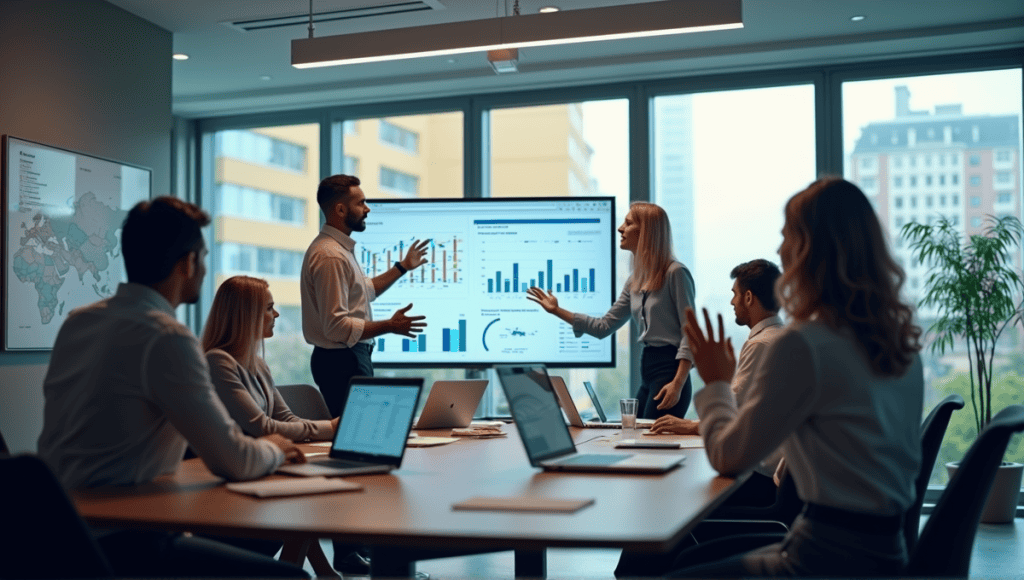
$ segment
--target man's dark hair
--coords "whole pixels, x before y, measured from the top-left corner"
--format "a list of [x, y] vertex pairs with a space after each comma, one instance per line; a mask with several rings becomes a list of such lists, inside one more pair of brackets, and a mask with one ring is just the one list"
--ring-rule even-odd
[[737, 280], [740, 290], [744, 292], [748, 290], [758, 299], [765, 310], [771, 312], [778, 312], [779, 306], [775, 294], [775, 288], [776, 282], [781, 275], [779, 268], [772, 262], [762, 259], [757, 259], [736, 266], [731, 272], [730, 277]]
[[151, 285], [165, 280], [171, 273], [176, 263], [190, 252], [198, 252], [205, 248], [201, 228], [210, 223], [210, 216], [197, 206], [174, 197], [162, 196], [151, 200], [138, 203], [129, 212], [122, 226], [122, 253], [129, 282]]
[[342, 200], [344, 197], [349, 195], [351, 187], [360, 185], [360, 181], [358, 177], [343, 174], [339, 174], [325, 178], [320, 182], [317, 193], [317, 202], [326, 215], [330, 213], [332, 206]]

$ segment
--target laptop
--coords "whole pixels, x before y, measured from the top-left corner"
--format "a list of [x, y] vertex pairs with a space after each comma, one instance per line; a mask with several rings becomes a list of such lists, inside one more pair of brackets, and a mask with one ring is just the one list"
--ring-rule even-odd
[[621, 423], [593, 422], [585, 422], [579, 413], [574, 401], [571, 396], [563, 378], [557, 375], [549, 375], [549, 379], [551, 383], [558, 401], [570, 425], [581, 428], [600, 428], [621, 429]]
[[420, 429], [463, 428], [469, 426], [489, 382], [488, 380], [443, 380], [434, 382], [422, 412], [416, 422], [415, 428]]
[[550, 378], [543, 366], [498, 366], [497, 370], [511, 413], [530, 462], [532, 466], [554, 471], [617, 472], [663, 473], [680, 464], [686, 456], [679, 454], [665, 454], [643, 453], [634, 454], [616, 453], [583, 454], [578, 452], [562, 416]]
[[[592, 402], [594, 408], [601, 422], [591, 424], [597, 426], [602, 426], [606, 425], [615, 428], [621, 428], [621, 422], [609, 422], [601, 404], [595, 389], [590, 381], [584, 381], [584, 386]], [[639, 418], [636, 420], [637, 428], [642, 426], [649, 427], [654, 424], [655, 420]]]
[[328, 457], [311, 459], [304, 464], [286, 464], [278, 468], [277, 472], [303, 476], [329, 476], [386, 473], [400, 467], [415, 411], [423, 385], [423, 378], [384, 378], [354, 377], [350, 383], [350, 389]]

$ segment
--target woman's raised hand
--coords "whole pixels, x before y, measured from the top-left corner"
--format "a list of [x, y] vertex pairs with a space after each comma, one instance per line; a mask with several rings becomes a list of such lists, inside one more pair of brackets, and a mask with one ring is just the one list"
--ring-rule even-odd
[[558, 301], [554, 294], [546, 292], [542, 289], [538, 287], [532, 287], [527, 290], [527, 298], [539, 304], [546, 312], [551, 313], [555, 312], [558, 308]]

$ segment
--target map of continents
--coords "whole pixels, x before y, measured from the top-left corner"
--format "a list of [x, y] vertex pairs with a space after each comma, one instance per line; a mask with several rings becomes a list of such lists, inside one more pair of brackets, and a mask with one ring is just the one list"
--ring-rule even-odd
[[[41, 324], [49, 324], [55, 315], [63, 315], [65, 304], [58, 297], [58, 292], [65, 283], [72, 267], [82, 284], [91, 286], [97, 297], [106, 297], [112, 294], [120, 275], [120, 261], [116, 265], [116, 272], [111, 272], [111, 259], [119, 258], [117, 233], [128, 211], [110, 207], [100, 202], [92, 192], [86, 192], [73, 204], [73, 213], [56, 215], [35, 213], [29, 222], [23, 222], [19, 248], [14, 252], [12, 267], [20, 282], [33, 285], [38, 298], [37, 305]], [[91, 274], [90, 280], [86, 280], [86, 273]]]

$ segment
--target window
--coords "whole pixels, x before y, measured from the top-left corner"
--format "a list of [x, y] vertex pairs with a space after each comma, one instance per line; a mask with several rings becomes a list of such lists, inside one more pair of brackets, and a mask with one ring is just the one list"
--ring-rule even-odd
[[860, 179], [860, 186], [865, 190], [870, 190], [872, 191], [877, 189], [877, 182], [876, 178], [872, 177], [866, 177]]
[[903, 184], [903, 177], [901, 176], [895, 176], [893, 179], [893, 187], [896, 188], [902, 188]]
[[360, 173], [359, 169], [360, 167], [358, 158], [350, 155], [343, 155], [343, 169], [342, 173], [349, 175], [356, 176]]
[[862, 157], [860, 160], [860, 168], [866, 170], [870, 170], [875, 168], [875, 158], [871, 157]]
[[1012, 197], [1011, 193], [1002, 192], [997, 195], [997, 203], [1002, 204], [1008, 204], [1012, 202]]
[[904, 202], [904, 198], [901, 196], [896, 196], [894, 199], [894, 204], [895, 208], [899, 209], [903, 208]]
[[419, 189], [419, 178], [385, 166], [380, 166], [379, 184], [382, 189], [390, 190], [410, 197], [418, 195]]
[[926, 175], [925, 178], [925, 185], [927, 186], [931, 186], [933, 182], [933, 176], [931, 175]]
[[903, 168], [903, 157], [901, 156], [894, 156], [893, 159], [893, 167], [899, 169]]
[[415, 154], [419, 152], [419, 135], [413, 131], [399, 126], [392, 123], [387, 120], [379, 120], [379, 137], [381, 142], [394, 146], [407, 152]]
[[306, 147], [258, 132], [258, 130], [229, 130], [216, 133], [215, 146], [221, 157], [230, 157], [251, 163], [304, 172], [306, 163]]
[[[924, 165], [927, 167], [931, 167], [933, 159], [932, 160], [932, 155], [928, 155], [924, 156]], [[934, 130], [933, 129], [929, 129], [929, 138], [933, 137]]]
[[910, 176], [909, 179], [909, 183], [911, 188], [916, 188], [918, 183], [917, 176]]
[[215, 197], [215, 209], [221, 215], [226, 215], [249, 220], [269, 222], [280, 222], [298, 225], [305, 225], [307, 200], [281, 195], [250, 187], [231, 183], [216, 184]]
[[[907, 155], [908, 161], [920, 156], [921, 166], [935, 168], [931, 182], [924, 173], [920, 186], [943, 187], [933, 192], [938, 196], [931, 207], [926, 196], [923, 205], [928, 212], [941, 211], [957, 227], [962, 216], [972, 228], [980, 227], [983, 217], [963, 216], [960, 194], [964, 185], [970, 184], [973, 195], [967, 195], [964, 203], [975, 212], [987, 211], [980, 187], [989, 183], [982, 179], [986, 152], [991, 149], [995, 165], [1001, 158], [1006, 165], [996, 167], [991, 179], [997, 181], [999, 170], [1011, 173], [1014, 186], [1017, 181], [1011, 155], [1020, 138], [1018, 128], [1022, 117], [1022, 76], [1020, 68], [1003, 70], [844, 81], [841, 88], [844, 164], [844, 175], [853, 176], [855, 156], [867, 153], [861, 142], [864, 134], [900, 132], [900, 140], [885, 147], [894, 158]], [[926, 368], [926, 410], [949, 393], [957, 392], [969, 400], [970, 392], [960, 387], [966, 380], [966, 370], [959, 365], [965, 355], [962, 344], [942, 355], [931, 352], [930, 336], [926, 335], [921, 355]], [[973, 438], [973, 417], [964, 412], [963, 418], [953, 417], [931, 478], [932, 484], [944, 484], [948, 478], [942, 463], [958, 460]], [[925, 125], [916, 134], [918, 147], [923, 147], [928, 122], [936, 119], [935, 140], [927, 143], [948, 148], [944, 150], [915, 150], [904, 140], [911, 125]], [[899, 216], [892, 216], [887, 223], [895, 257], [910, 265], [915, 257], [910, 247], [899, 242]], [[903, 290], [905, 300], [915, 305], [929, 285], [923, 275], [909, 277]], [[1006, 385], [1012, 376], [1024, 374], [1024, 365], [1015, 362], [996, 371], [995, 383]], [[896, 88], [903, 86], [910, 99], [901, 117], [893, 105], [897, 97]], [[927, 329], [936, 313], [918, 307], [918, 323]], [[1011, 143], [997, 141], [1004, 130], [1009, 131]], [[909, 192], [917, 191], [911, 175], [906, 175]], [[947, 104], [963, 105], [943, 113], [940, 106]], [[970, 143], [971, 151], [951, 150], [965, 143]], [[914, 272], [922, 272], [926, 264], [917, 264]], [[1024, 456], [1024, 448], [1007, 455]], [[973, 168], [962, 177], [963, 166]], [[1011, 200], [1019, 196], [1019, 190], [1013, 190]], [[921, 219], [933, 220], [935, 214], [931, 213]], [[908, 221], [919, 221], [907, 215]], [[910, 208], [916, 207], [911, 198]]]
[[910, 196], [910, 207], [913, 208], [917, 208], [917, 196]]
[[245, 274], [266, 277], [290, 278], [295, 280], [299, 278], [304, 251], [286, 250], [242, 244], [231, 242], [217, 243], [216, 252], [223, 267], [221, 271], [225, 275]]
[[1013, 186], [1013, 174], [1008, 171], [1000, 171], [995, 173], [994, 180], [994, 184], [997, 186]]
[[1001, 163], [1008, 163], [1012, 161], [1013, 156], [1012, 151], [1004, 149], [1000, 149], [995, 152], [995, 161]]
[[911, 155], [910, 157], [909, 155], [909, 166], [914, 169], [917, 165], [917, 158], [915, 155]]
[[925, 204], [926, 208], [932, 208], [933, 206], [933, 200], [934, 202], [933, 196], [930, 195], [925, 197]]

